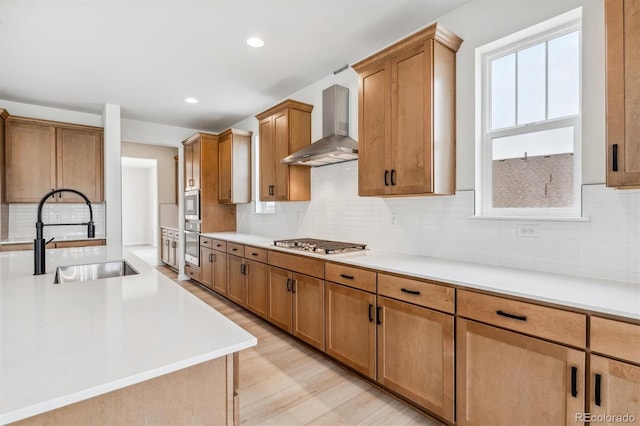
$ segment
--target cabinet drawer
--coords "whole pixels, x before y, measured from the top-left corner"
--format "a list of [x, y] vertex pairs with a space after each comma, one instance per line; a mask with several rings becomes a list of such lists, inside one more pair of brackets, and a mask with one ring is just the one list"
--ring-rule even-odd
[[226, 251], [227, 249], [227, 242], [223, 240], [213, 239], [212, 240], [212, 248], [217, 249], [215, 250]]
[[577, 347], [584, 348], [586, 344], [586, 315], [556, 309], [519, 301], [462, 290], [457, 290], [457, 315], [535, 336], [563, 343]]
[[326, 280], [342, 284], [374, 293], [376, 292], [376, 272], [365, 270], [358, 268], [340, 264], [330, 263], [326, 263], [325, 268]]
[[288, 254], [281, 252], [272, 250], [268, 252], [268, 264], [284, 269], [320, 278], [324, 278], [324, 261], [309, 257]]
[[455, 293], [454, 289], [449, 287], [433, 283], [378, 273], [378, 293], [382, 295], [450, 313], [455, 313], [455, 308], [454, 299]]
[[211, 238], [207, 237], [200, 236], [200, 246], [211, 248], [213, 247], [213, 241]]
[[199, 282], [201, 281], [200, 269], [195, 267], [190, 266], [186, 264], [185, 265], [185, 272], [190, 278], [195, 280]]
[[226, 250], [228, 254], [229, 253], [240, 257], [244, 257], [245, 253], [245, 249], [244, 245], [230, 242], [227, 242], [227, 246]]
[[177, 231], [171, 230], [167, 230], [167, 236], [171, 238], [176, 238], [178, 233]]
[[591, 317], [590, 338], [590, 346], [592, 351], [638, 363], [640, 363], [640, 325], [626, 323], [619, 321], [595, 317]]
[[167, 236], [168, 230], [164, 228], [161, 228], [161, 235], [163, 236]]
[[249, 246], [245, 246], [245, 258], [249, 259], [264, 263], [267, 263], [267, 250], [265, 249]]

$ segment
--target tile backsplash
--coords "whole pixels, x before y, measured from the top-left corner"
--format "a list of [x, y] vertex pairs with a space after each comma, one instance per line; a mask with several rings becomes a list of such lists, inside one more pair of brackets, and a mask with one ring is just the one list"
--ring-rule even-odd
[[[37, 210], [38, 204], [20, 204], [9, 204], [9, 240], [23, 240], [30, 241], [35, 238], [35, 224], [37, 220]], [[86, 204], [59, 204], [47, 203], [43, 205], [42, 219], [45, 224], [88, 222], [90, 215]], [[45, 238], [87, 238], [87, 226], [73, 226], [45, 226], [44, 231]], [[104, 203], [92, 203], [93, 215], [95, 226], [96, 237], [105, 238], [105, 212]]]
[[[583, 215], [588, 221], [491, 220], [474, 218], [474, 190], [458, 191], [455, 196], [387, 198], [357, 196], [357, 162], [347, 162], [329, 166], [312, 169], [312, 202], [276, 203], [276, 214], [255, 214], [255, 203], [238, 205], [238, 231], [278, 238], [313, 237], [365, 243], [372, 249], [397, 252], [570, 275], [599, 278], [640, 284], [640, 190], [615, 190], [602, 185], [583, 185], [582, 190]], [[520, 224], [537, 225], [537, 237], [518, 237], [515, 228]]]

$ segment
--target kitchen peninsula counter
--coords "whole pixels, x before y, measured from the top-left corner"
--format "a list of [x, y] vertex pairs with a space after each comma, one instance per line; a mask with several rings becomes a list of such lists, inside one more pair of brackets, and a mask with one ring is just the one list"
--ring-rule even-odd
[[[234, 353], [257, 344], [257, 339], [146, 263], [121, 247], [100, 246], [83, 248], [47, 250], [47, 275], [33, 276], [33, 252], [7, 252], [0, 255], [0, 425], [13, 422], [93, 398], [142, 384], [150, 380], [159, 380], [220, 359], [229, 359]], [[125, 259], [140, 274], [84, 282], [53, 284], [56, 266], [92, 263]], [[207, 392], [202, 398], [211, 398], [225, 389], [201, 389], [192, 393]], [[233, 376], [232, 367], [224, 367], [223, 374]]]
[[204, 236], [268, 249], [309, 256], [335, 262], [397, 274], [436, 281], [462, 288], [474, 289], [527, 299], [555, 305], [583, 310], [592, 313], [610, 315], [640, 321], [640, 284], [555, 274], [528, 270], [441, 259], [426, 256], [370, 250], [359, 251], [350, 253], [325, 255], [306, 252], [298, 250], [275, 247], [272, 242], [277, 238], [230, 232], [201, 234]]

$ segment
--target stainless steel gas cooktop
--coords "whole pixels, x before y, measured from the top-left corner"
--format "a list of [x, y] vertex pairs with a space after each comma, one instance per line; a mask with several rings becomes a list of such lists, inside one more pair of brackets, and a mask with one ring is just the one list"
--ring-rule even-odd
[[365, 244], [343, 242], [306, 238], [302, 238], [298, 239], [278, 240], [273, 242], [276, 247], [280, 247], [293, 249], [321, 254], [333, 254], [344, 253], [362, 250], [366, 248]]

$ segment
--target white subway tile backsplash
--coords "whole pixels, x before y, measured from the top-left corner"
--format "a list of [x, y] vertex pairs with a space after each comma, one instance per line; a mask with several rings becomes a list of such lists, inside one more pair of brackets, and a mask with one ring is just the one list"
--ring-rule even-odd
[[[38, 204], [9, 204], [9, 232], [8, 239], [13, 240], [31, 240], [35, 238], [35, 224], [37, 220], [37, 212]], [[88, 222], [90, 215], [86, 204], [44, 204], [42, 211], [42, 219], [45, 224], [65, 223]], [[68, 238], [72, 237], [85, 238], [87, 234], [87, 226], [45, 226], [44, 231], [45, 238]], [[105, 214], [104, 203], [92, 203], [94, 221], [96, 228], [96, 237], [103, 237], [105, 233]]]
[[602, 185], [583, 185], [583, 214], [590, 219], [586, 222], [527, 220], [523, 222], [538, 225], [538, 238], [522, 238], [516, 236], [516, 220], [485, 220], [469, 219], [474, 213], [474, 190], [458, 191], [455, 196], [385, 198], [375, 197], [358, 197], [357, 192], [357, 162], [348, 162], [312, 169], [312, 202], [276, 203], [276, 214], [255, 214], [255, 204], [238, 205], [238, 231], [280, 238], [299, 237], [313, 237], [365, 243], [372, 249], [417, 254], [456, 260], [529, 269], [578, 276], [603, 278], [640, 284], [640, 190], [614, 190]]

